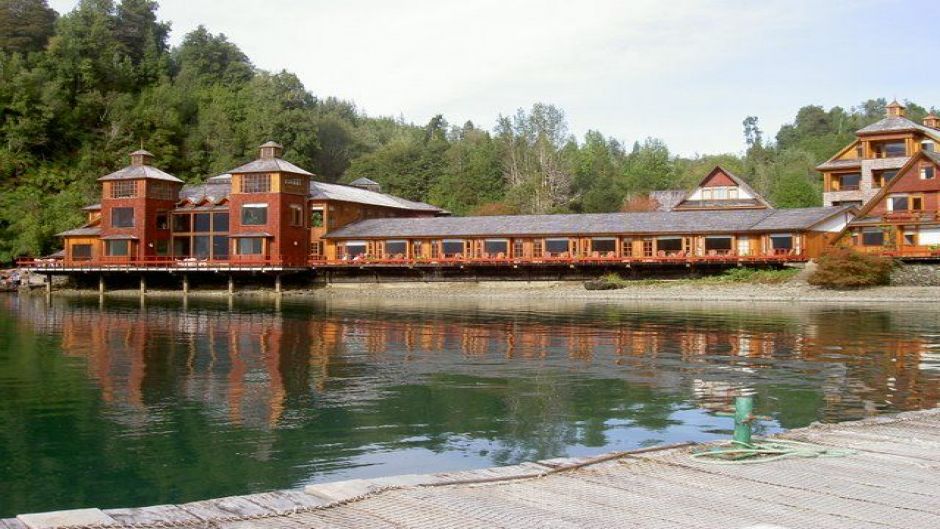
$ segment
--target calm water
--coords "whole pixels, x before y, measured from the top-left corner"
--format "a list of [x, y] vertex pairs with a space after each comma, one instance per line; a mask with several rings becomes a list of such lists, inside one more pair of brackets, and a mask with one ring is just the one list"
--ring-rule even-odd
[[474, 468], [559, 456], [586, 455], [661, 443], [727, 437], [730, 421], [713, 413], [728, 409], [736, 393], [756, 394], [758, 413], [774, 417], [760, 425], [765, 432], [937, 405], [940, 383], [940, 312], [924, 307], [885, 310], [781, 306], [546, 304], [514, 306], [486, 303], [358, 302], [349, 300], [271, 303], [165, 302], [54, 300], [7, 295], [0, 298], [0, 517], [26, 512], [87, 506], [112, 507], [178, 502], [291, 487], [336, 479]]

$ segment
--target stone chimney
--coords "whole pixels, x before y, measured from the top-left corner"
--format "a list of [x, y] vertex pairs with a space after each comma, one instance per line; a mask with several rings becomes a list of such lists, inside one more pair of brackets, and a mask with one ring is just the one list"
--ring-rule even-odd
[[260, 158], [266, 160], [280, 158], [282, 154], [283, 150], [283, 146], [273, 141], [269, 141], [260, 146]]
[[904, 117], [905, 113], [906, 107], [901, 104], [896, 100], [894, 100], [886, 106], [887, 117]]
[[923, 118], [923, 126], [934, 129], [940, 129], [940, 117], [932, 113], [930, 113]]
[[141, 166], [150, 165], [155, 155], [143, 149], [135, 151], [130, 154], [131, 162], [131, 166]]

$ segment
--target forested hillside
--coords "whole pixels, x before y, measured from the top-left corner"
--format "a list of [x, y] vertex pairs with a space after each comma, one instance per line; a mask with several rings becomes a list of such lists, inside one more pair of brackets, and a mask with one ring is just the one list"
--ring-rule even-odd
[[[793, 123], [782, 127], [773, 138], [765, 138], [756, 117], [742, 117], [742, 152], [692, 158], [675, 157], [663, 142], [654, 138], [629, 139], [627, 144], [594, 130], [577, 139], [568, 131], [563, 110], [540, 102], [511, 116], [499, 116], [494, 130], [485, 130], [472, 123], [453, 124], [440, 115], [421, 125], [390, 117], [367, 116], [350, 101], [316, 98], [316, 87], [305, 87], [292, 73], [260, 71], [227, 37], [199, 27], [174, 48], [168, 46], [169, 25], [156, 19], [156, 3], [148, 0], [83, 0], [77, 9], [60, 17], [41, 0], [0, 0], [0, 259], [48, 252], [56, 247], [55, 233], [81, 223], [80, 207], [97, 201], [96, 177], [127, 164], [127, 153], [143, 145], [156, 155], [156, 165], [192, 183], [254, 158], [258, 144], [273, 138], [286, 146], [285, 157], [328, 181], [348, 181], [363, 175], [381, 183], [388, 192], [442, 206], [457, 214], [473, 214], [616, 211], [630, 206], [632, 199], [654, 189], [688, 188], [717, 162], [738, 173], [779, 207], [813, 205], [820, 203], [819, 177], [812, 168], [852, 139], [854, 130], [883, 117], [885, 101], [877, 98], [851, 108], [807, 106], [798, 110]], [[927, 110], [908, 101], [908, 115], [917, 121]]]

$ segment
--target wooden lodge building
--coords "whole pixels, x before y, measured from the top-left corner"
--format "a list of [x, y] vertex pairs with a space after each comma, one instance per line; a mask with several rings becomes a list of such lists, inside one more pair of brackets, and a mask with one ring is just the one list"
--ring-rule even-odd
[[133, 271], [147, 272], [208, 271], [321, 271], [337, 269], [358, 270], [486, 267], [506, 269], [659, 266], [706, 264], [733, 266], [748, 263], [778, 263], [811, 259], [844, 230], [856, 210], [848, 206], [776, 209], [733, 173], [716, 166], [695, 189], [675, 199], [668, 211], [620, 213], [454, 217], [440, 208], [383, 193], [378, 183], [364, 178], [347, 185], [318, 182], [311, 173], [281, 158], [282, 146], [272, 142], [260, 146], [260, 158], [191, 186], [152, 165], [153, 156], [142, 149], [131, 154], [131, 165], [98, 179], [101, 184], [101, 203], [86, 207], [86, 225], [61, 233], [65, 252], [62, 261], [33, 263], [45, 273]]
[[940, 144], [940, 118], [932, 114], [925, 117], [921, 125], [905, 117], [906, 108], [895, 100], [887, 106], [886, 118], [856, 131], [857, 138], [831, 158], [816, 168], [822, 173], [824, 188], [823, 199], [824, 205], [849, 205], [860, 207], [869, 203], [899, 172], [912, 157], [921, 151], [937, 151]]

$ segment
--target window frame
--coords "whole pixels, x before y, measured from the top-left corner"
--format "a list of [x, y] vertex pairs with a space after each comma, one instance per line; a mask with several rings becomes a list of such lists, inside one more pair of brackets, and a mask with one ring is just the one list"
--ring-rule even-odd
[[260, 193], [270, 193], [272, 188], [271, 185], [271, 173], [249, 173], [241, 175], [240, 190], [241, 193], [249, 194]]
[[136, 198], [138, 195], [138, 180], [115, 180], [110, 183], [110, 191], [109, 195], [111, 199], [117, 199]]
[[[126, 206], [120, 207], [112, 207], [110, 211], [110, 226], [113, 228], [134, 228], [136, 224], [136, 213], [134, 207]], [[116, 223], [117, 216], [115, 214], [118, 212], [130, 212], [129, 220], [129, 224], [120, 224]]]
[[[265, 203], [254, 203], [250, 204], [243, 204], [240, 209], [239, 219], [242, 226], [266, 226], [268, 223], [268, 212], [269, 206]], [[246, 214], [247, 210], [263, 210], [264, 214], [263, 218], [263, 222], [246, 222]]]

